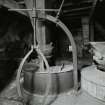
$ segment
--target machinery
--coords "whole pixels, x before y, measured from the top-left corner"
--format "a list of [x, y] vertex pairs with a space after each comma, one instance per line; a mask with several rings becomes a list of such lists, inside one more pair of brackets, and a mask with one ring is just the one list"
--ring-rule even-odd
[[[9, 92], [6, 93], [6, 98], [4, 94], [3, 96], [5, 97], [0, 96], [0, 99], [16, 101], [23, 105], [60, 105], [62, 102], [62, 105], [70, 105], [68, 104], [77, 105], [81, 105], [86, 104], [93, 105], [104, 105], [104, 101], [103, 104], [98, 104], [98, 100], [94, 100], [93, 97], [95, 97], [103, 101], [105, 100], [104, 87], [105, 87], [103, 83], [104, 79], [104, 67], [104, 62], [100, 63], [102, 61], [104, 61], [104, 56], [98, 53], [97, 44], [93, 42], [89, 42], [91, 36], [91, 41], [93, 38], [89, 32], [89, 18], [86, 13], [86, 15], [81, 15], [81, 11], [84, 10], [83, 14], [85, 14], [85, 9], [88, 10], [92, 8], [90, 7], [93, 2], [93, 7], [92, 12], [90, 15], [90, 21], [97, 2], [97, 0], [91, 1], [85, 1], [73, 5], [72, 9], [69, 8], [71, 8], [70, 4], [69, 4], [63, 7], [66, 8], [67, 6], [67, 11], [64, 11], [67, 17], [74, 18], [72, 17], [78, 18], [74, 15], [80, 15], [79, 20], [78, 26], [76, 21], [70, 23], [74, 24], [72, 29], [76, 30], [74, 35], [73, 37], [71, 32], [69, 28], [62, 21], [59, 17], [63, 6], [65, 1], [64, 0], [60, 1], [61, 4], [59, 9], [45, 9], [39, 8], [37, 7], [38, 1], [39, 0], [30, 0], [31, 5], [29, 4], [29, 0], [24, 0], [24, 5], [25, 3], [24, 9], [19, 9], [17, 5], [16, 10], [15, 7], [7, 10], [10, 11], [17, 11], [23, 15], [27, 16], [30, 20], [32, 25], [33, 31], [33, 33], [31, 43], [29, 46], [29, 51], [27, 51], [27, 53], [22, 59], [17, 70], [16, 79], [15, 83], [10, 86], [8, 90]], [[42, 43], [40, 44], [40, 40], [38, 40], [38, 36], [42, 37], [46, 34], [42, 32], [40, 36], [38, 33], [38, 23], [36, 22], [47, 22], [55, 25], [56, 29], [56, 31], [59, 30], [64, 33], [64, 35], [68, 40], [63, 39], [63, 40], [64, 41], [60, 40], [61, 35], [58, 35], [59, 42], [60, 46], [56, 48], [62, 47], [60, 52], [58, 48], [58, 52], [58, 53], [67, 49], [73, 57], [70, 59], [72, 59], [72, 63], [67, 61], [68, 59], [64, 61], [60, 61], [60, 63], [55, 60], [56, 63], [53, 66], [49, 64], [50, 59], [54, 50], [55, 50], [52, 41], [46, 42], [45, 45]], [[93, 56], [89, 56], [91, 48], [90, 44], [92, 44], [95, 49], [92, 53], [94, 52], [95, 55], [98, 56], [97, 58], [93, 57], [92, 64], [94, 60], [98, 61], [99, 64], [96, 68], [96, 65], [91, 64], [90, 58]], [[18, 94], [18, 96], [15, 96], [11, 97], [11, 90], [15, 93], [12, 93], [16, 95]], [[88, 92], [88, 93], [93, 96], [88, 96], [88, 94], [86, 93], [84, 97], [84, 92]], [[76, 6], [74, 5], [79, 6], [79, 9], [73, 8]], [[54, 15], [50, 14], [50, 12], [54, 12], [56, 14]], [[79, 61], [80, 59], [82, 59], [82, 63], [81, 65]], [[4, 5], [10, 1], [7, 0], [8, 1], [2, 4]], [[80, 92], [80, 91], [84, 91], [78, 95], [76, 94]], [[63, 49], [63, 45], [67, 47]], [[86, 9], [84, 5], [88, 5], [87, 6]], [[55, 40], [57, 38], [56, 37], [57, 33], [55, 36]], [[78, 91], [80, 87], [81, 89], [82, 90]], [[83, 3], [83, 9], [81, 6]], [[67, 25], [71, 25], [69, 22]], [[76, 27], [79, 27], [77, 31]], [[73, 2], [78, 2], [74, 0]], [[46, 43], [50, 43], [51, 44], [46, 44]], [[80, 28], [79, 26], [83, 26]], [[43, 37], [42, 39], [41, 41], [43, 41]], [[69, 43], [67, 42], [65, 41], [69, 41]], [[70, 15], [67, 14], [70, 13]], [[92, 31], [91, 34], [93, 34]], [[101, 51], [104, 52], [104, 50]], [[80, 10], [79, 14], [78, 13]], [[77, 12], [76, 14], [74, 13]], [[92, 27], [92, 22], [91, 25]], [[51, 28], [50, 26], [49, 29]], [[75, 42], [74, 40], [75, 37]], [[99, 48], [100, 50], [100, 45]]]
[[[22, 60], [18, 69], [17, 74], [16, 81], [17, 91], [20, 98], [20, 99], [24, 100], [23, 104], [29, 104], [33, 105], [36, 103], [36, 105], [50, 105], [57, 95], [63, 92], [67, 92], [68, 91], [72, 88], [74, 87], [75, 91], [79, 90], [78, 89], [78, 82], [77, 63], [77, 56], [76, 45], [73, 38], [71, 33], [67, 27], [58, 19], [64, 2], [64, 0], [62, 0], [62, 3], [59, 9], [37, 9], [36, 6], [36, 2], [37, 1], [33, 0], [33, 8], [23, 9], [9, 9], [9, 11], [32, 11], [32, 15], [31, 20], [34, 32], [33, 39], [33, 45], [31, 45], [31, 49], [30, 50], [25, 56]], [[50, 67], [46, 59], [46, 49], [42, 48], [41, 50], [41, 46], [39, 46], [37, 41], [36, 40], [36, 21], [39, 20], [39, 19], [49, 21], [56, 24], [57, 28], [59, 26], [66, 34], [71, 44], [72, 48], [73, 60], [73, 64], [72, 66], [68, 65], [55, 67]], [[56, 17], [50, 16], [52, 15], [43, 14], [42, 11], [57, 11], [57, 13]], [[31, 59], [30, 62], [27, 62], [27, 60], [30, 56], [32, 53], [34, 56], [35, 57]], [[20, 83], [21, 74], [23, 71], [23, 83]], [[41, 11], [39, 15], [37, 11]], [[38, 102], [36, 102], [36, 98], [37, 100], [38, 98]], [[49, 52], [51, 53], [52, 52], [48, 50], [48, 52]], [[66, 82], [68, 84], [63, 84]], [[40, 99], [41, 101], [40, 103], [39, 101]], [[48, 102], [47, 100], [48, 97]], [[55, 72], [54, 70], [55, 68]]]

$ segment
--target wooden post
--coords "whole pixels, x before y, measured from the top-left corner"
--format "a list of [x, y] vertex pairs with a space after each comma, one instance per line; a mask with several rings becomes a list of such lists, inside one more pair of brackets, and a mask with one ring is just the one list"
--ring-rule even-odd
[[[36, 29], [37, 36], [37, 40], [39, 45], [42, 46], [46, 44], [46, 40], [45, 36], [46, 38], [45, 33], [45, 25], [41, 22], [43, 21], [38, 20], [36, 24], [37, 30]], [[36, 0], [36, 8], [40, 9], [38, 8], [42, 9], [45, 9], [45, 0]], [[43, 11], [41, 11], [41, 13], [46, 13]]]
[[82, 29], [83, 35], [84, 45], [88, 43], [89, 41], [89, 18], [87, 17], [82, 17]]
[[89, 54], [89, 49], [90, 51], [89, 46], [90, 37], [89, 32], [90, 30], [88, 29], [90, 28], [89, 25], [89, 17], [83, 17], [82, 20], [82, 25], [83, 39], [83, 44], [84, 42], [83, 51], [83, 60], [84, 58], [86, 62], [83, 62], [82, 65], [91, 65], [92, 63], [92, 56], [90, 52]]
[[[41, 21], [37, 20], [36, 25], [36, 36], [39, 46], [45, 45], [46, 41], [45, 40], [45, 27]], [[45, 0], [34, 0], [35, 3], [36, 1], [36, 8], [41, 9], [45, 9]], [[33, 0], [25, 0], [25, 3], [28, 9], [32, 9], [33, 7]], [[30, 19], [32, 19], [32, 11], [28, 11], [30, 16]], [[42, 14], [42, 11], [41, 12]]]
[[[38, 20], [36, 22], [36, 30], [37, 28], [36, 32], [37, 40], [39, 46], [41, 47], [45, 46], [46, 42], [45, 37], [45, 26], [42, 21]], [[36, 0], [36, 8], [41, 9], [45, 9], [45, 0]], [[44, 66], [44, 63], [42, 59], [40, 57], [40, 71], [44, 71], [44, 67], [43, 69]], [[46, 13], [44, 11], [40, 11], [42, 13]]]
[[89, 28], [90, 32], [90, 41], [94, 41], [94, 25], [92, 20], [90, 23], [90, 30]]
[[82, 30], [80, 29], [78, 29], [77, 32], [76, 40], [77, 46], [78, 57], [81, 58], [82, 58], [83, 53], [82, 55], [83, 42], [82, 35]]

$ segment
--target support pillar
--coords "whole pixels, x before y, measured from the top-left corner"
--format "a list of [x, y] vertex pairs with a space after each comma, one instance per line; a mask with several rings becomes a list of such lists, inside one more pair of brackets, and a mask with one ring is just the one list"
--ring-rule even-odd
[[[36, 31], [37, 35], [37, 40], [39, 45], [41, 46], [46, 44], [46, 39], [45, 32], [46, 34], [45, 30], [45, 26], [42, 21], [38, 20], [37, 21], [36, 25], [37, 29]], [[41, 9], [45, 9], [45, 0], [36, 0], [36, 8]], [[41, 13], [44, 13], [44, 11], [41, 11]]]
[[[45, 45], [46, 41], [45, 40], [45, 27], [41, 21], [37, 20], [36, 25], [36, 38], [38, 39], [36, 39], [39, 45], [42, 46], [40, 45]], [[36, 4], [36, 8], [41, 9], [45, 9], [45, 0], [25, 0], [25, 2], [27, 9], [32, 9], [33, 7], [33, 3], [37, 3]], [[29, 13], [30, 19], [32, 19], [32, 11], [28, 11]], [[39, 14], [41, 12], [42, 13], [45, 11], [38, 11]], [[35, 2], [33, 2], [33, 1], [34, 1]]]
[[83, 35], [84, 45], [88, 44], [89, 40], [89, 18], [87, 17], [82, 17], [82, 29]]
[[90, 32], [89, 28], [90, 30], [89, 23], [89, 17], [82, 17], [82, 26], [83, 40], [84, 45], [83, 48], [83, 59], [84, 59], [86, 60], [83, 60], [87, 62], [83, 62], [82, 65], [91, 65], [92, 63], [92, 56], [89, 51], [90, 49], [89, 43], [90, 39], [90, 35], [89, 30]]
[[77, 47], [78, 57], [81, 58], [82, 58], [82, 54], [83, 56], [82, 52], [83, 44], [82, 31], [83, 30], [79, 29], [77, 31], [76, 41]]
[[90, 23], [90, 30], [89, 28], [90, 32], [90, 41], [94, 41], [94, 25], [92, 20]]

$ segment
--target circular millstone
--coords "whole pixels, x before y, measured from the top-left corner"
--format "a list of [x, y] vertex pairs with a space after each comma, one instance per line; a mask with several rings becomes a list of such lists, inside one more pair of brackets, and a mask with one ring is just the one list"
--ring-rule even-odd
[[82, 68], [81, 77], [81, 85], [82, 89], [86, 91], [91, 95], [103, 101], [105, 101], [105, 72], [103, 72], [99, 70], [98, 71], [95, 65], [93, 65], [88, 67], [87, 67], [83, 69]]

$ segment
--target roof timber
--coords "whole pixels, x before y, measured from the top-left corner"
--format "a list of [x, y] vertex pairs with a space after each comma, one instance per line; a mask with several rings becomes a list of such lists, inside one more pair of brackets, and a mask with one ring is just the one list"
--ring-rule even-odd
[[[24, 0], [25, 4], [27, 9], [32, 9], [33, 7], [33, 0]], [[32, 11], [27, 11], [29, 15], [30, 18], [32, 18]]]
[[[90, 3], [94, 3], [95, 0], [81, 0], [77, 3], [73, 2], [71, 2], [68, 0], [69, 1], [65, 3], [63, 9], [63, 13], [64, 11], [63, 15], [68, 14], [68, 16], [72, 14], [71, 12], [73, 12], [74, 15], [75, 13], [75, 15], [82, 11], [85, 13], [83, 14], [87, 14], [84, 12], [86, 12], [90, 13], [88, 12], [94, 13], [92, 12], [91, 12], [92, 4]], [[0, 5], [11, 9], [15, 8], [16, 9], [24, 9], [28, 8], [29, 9], [33, 7], [33, 0], [21, 0], [17, 1], [19, 0], [13, 1], [15, 0], [0, 0]], [[31, 18], [32, 16], [32, 11], [27, 11], [29, 12], [25, 11], [19, 11], [13, 10], [23, 15], [27, 16]], [[24, 5], [19, 2], [25, 3], [23, 4], [27, 7], [23, 8], [22, 5]], [[81, 5], [81, 6], [78, 5], [82, 4]], [[86, 10], [89, 9], [89, 11]]]
[[[10, 9], [14, 9], [12, 8], [17, 9], [22, 9], [22, 6], [17, 3], [16, 1], [12, 0], [0, 0], [0, 6], [2, 6], [6, 7]], [[15, 11], [23, 15], [28, 16], [27, 12], [23, 11]]]

